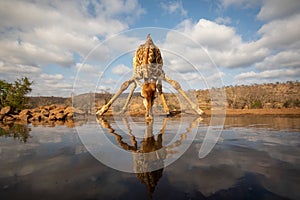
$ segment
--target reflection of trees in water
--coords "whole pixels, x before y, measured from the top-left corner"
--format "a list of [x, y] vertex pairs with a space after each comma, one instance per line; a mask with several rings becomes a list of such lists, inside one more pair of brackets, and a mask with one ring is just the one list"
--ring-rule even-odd
[[[22, 142], [26, 143], [29, 138], [31, 138], [30, 133], [31, 129], [29, 128], [27, 122], [26, 124], [18, 123], [0, 123], [0, 137], [4, 136], [5, 137], [12, 137], [21, 141]], [[34, 127], [41, 126], [46, 127], [65, 126], [68, 128], [72, 128], [76, 126], [80, 126], [86, 123], [88, 119], [84, 119], [80, 120], [76, 120], [75, 122], [72, 120], [68, 120], [44, 121], [34, 121], [30, 124]]]
[[280, 116], [272, 115], [247, 115], [245, 116], [234, 116], [228, 117], [227, 115], [225, 122], [225, 128], [236, 127], [250, 127], [248, 126], [260, 128], [261, 127], [266, 128], [270, 128], [274, 130], [291, 129], [295, 129], [293, 130], [299, 131], [300, 118], [298, 117], [279, 115]]
[[113, 135], [118, 143], [124, 150], [131, 151], [133, 156], [134, 168], [137, 177], [141, 182], [141, 183], [145, 184], [150, 195], [152, 195], [159, 181], [162, 176], [164, 167], [164, 160], [171, 154], [177, 153], [171, 149], [178, 147], [181, 145], [183, 141], [187, 138], [186, 134], [192, 131], [198, 124], [199, 120], [203, 119], [198, 117], [190, 123], [190, 125], [183, 134], [182, 132], [180, 139], [176, 141], [172, 144], [168, 146], [163, 146], [163, 135], [165, 131], [168, 119], [169, 118], [164, 119], [162, 127], [156, 137], [153, 133], [153, 120], [146, 122], [145, 132], [139, 146], [126, 118], [123, 118], [123, 121], [126, 126], [128, 134], [130, 135], [130, 144], [123, 141], [123, 137], [117, 133], [112, 127], [108, 120], [104, 118], [99, 118], [98, 120], [102, 127], [108, 129], [109, 133]]
[[11, 137], [12, 137], [21, 141], [22, 142], [26, 143], [28, 138], [31, 137], [29, 133], [30, 132], [30, 128], [27, 125], [23, 124], [18, 124], [14, 123], [8, 124], [2, 124], [1, 122], [0, 127], [0, 136]]

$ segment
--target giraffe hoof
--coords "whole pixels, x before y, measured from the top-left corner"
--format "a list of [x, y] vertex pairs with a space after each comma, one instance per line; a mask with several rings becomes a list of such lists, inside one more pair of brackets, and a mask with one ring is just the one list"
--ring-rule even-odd
[[205, 114], [204, 111], [203, 111], [200, 109], [198, 109], [197, 112], [200, 116], [201, 115]]
[[101, 116], [107, 111], [109, 107], [105, 106], [104, 105], [101, 109], [96, 112], [96, 115]]
[[145, 119], [148, 123], [149, 122], [152, 120], [152, 117], [150, 116], [146, 116]]

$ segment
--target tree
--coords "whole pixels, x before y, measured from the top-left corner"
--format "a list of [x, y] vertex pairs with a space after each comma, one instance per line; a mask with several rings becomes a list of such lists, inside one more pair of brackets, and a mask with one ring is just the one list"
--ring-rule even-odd
[[7, 96], [9, 91], [12, 86], [12, 84], [5, 82], [7, 81], [1, 80], [0, 81], [0, 107], [4, 107], [6, 103]]
[[3, 80], [0, 80], [0, 107], [10, 106], [13, 110], [20, 110], [26, 107], [27, 101], [27, 99], [25, 95], [32, 91], [31, 87], [30, 87], [33, 82], [28, 79], [27, 77], [22, 77], [24, 78], [18, 79], [13, 83], [9, 83]]

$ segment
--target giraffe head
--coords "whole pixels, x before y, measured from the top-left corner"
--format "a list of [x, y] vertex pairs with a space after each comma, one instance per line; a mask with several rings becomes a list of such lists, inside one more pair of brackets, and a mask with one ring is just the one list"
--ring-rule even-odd
[[151, 120], [152, 118], [152, 108], [154, 101], [154, 100], [156, 96], [156, 84], [155, 82], [151, 82], [149, 83], [145, 83], [142, 85], [142, 89], [141, 94], [144, 99], [143, 100], [144, 105], [146, 109], [146, 111], [145, 116], [147, 120]]

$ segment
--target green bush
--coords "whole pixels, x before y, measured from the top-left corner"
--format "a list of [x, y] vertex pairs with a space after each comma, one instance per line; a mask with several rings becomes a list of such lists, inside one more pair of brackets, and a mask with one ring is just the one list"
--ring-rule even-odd
[[262, 101], [254, 101], [251, 106], [251, 108], [255, 109], [260, 108], [264, 107], [263, 106], [261, 102]]
[[32, 91], [31, 87], [30, 87], [32, 83], [27, 77], [22, 77], [24, 78], [18, 79], [13, 83], [9, 83], [4, 80], [0, 80], [0, 108], [7, 106], [9, 106], [14, 110], [20, 110], [24, 108], [26, 108], [27, 100], [26, 96], [25, 95]]

